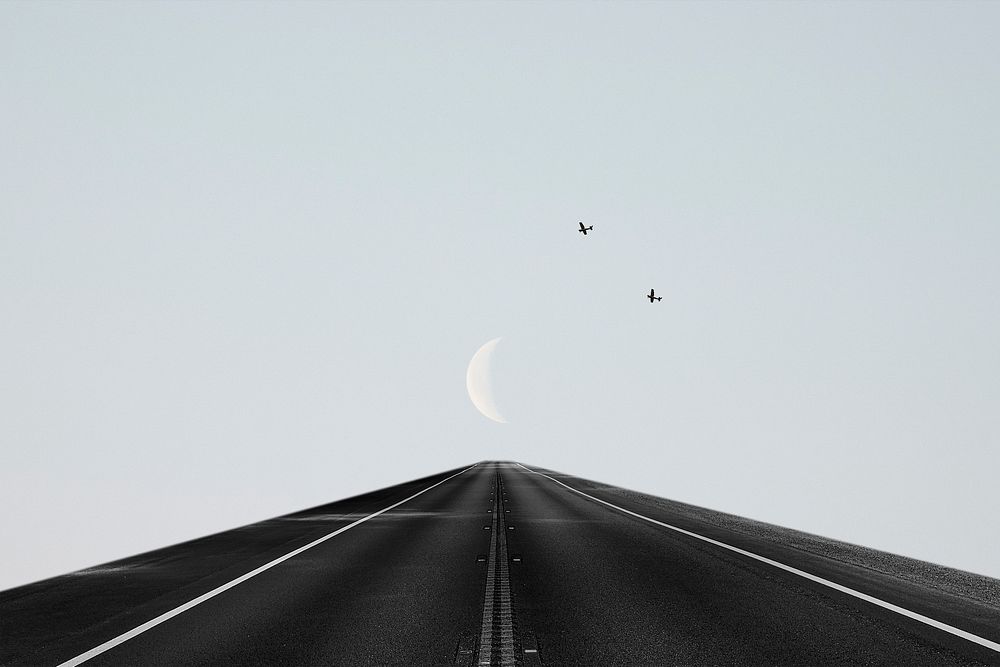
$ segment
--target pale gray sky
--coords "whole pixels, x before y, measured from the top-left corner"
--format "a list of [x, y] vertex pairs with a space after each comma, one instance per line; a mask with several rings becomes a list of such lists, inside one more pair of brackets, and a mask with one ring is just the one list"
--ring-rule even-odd
[[[14, 3], [0, 3], [0, 530], [3, 588], [487, 458], [509, 458], [1000, 577], [998, 442], [1000, 438], [1000, 5], [993, 3], [287, 4]], [[498, 336], [495, 393], [508, 425], [477, 414], [465, 393], [465, 366], [480, 344]], [[642, 298], [651, 286], [665, 298], [653, 306]], [[574, 230], [580, 219], [596, 227], [586, 239]]]

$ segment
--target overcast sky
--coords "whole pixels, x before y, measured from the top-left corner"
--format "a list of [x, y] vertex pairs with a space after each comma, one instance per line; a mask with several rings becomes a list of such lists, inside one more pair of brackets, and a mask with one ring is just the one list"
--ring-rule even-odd
[[[296, 4], [0, 3], [0, 589], [481, 460], [511, 459], [1000, 577], [1000, 123], [1000, 3]], [[466, 394], [465, 368], [478, 346], [502, 335], [493, 364], [496, 399], [508, 425], [479, 415]], [[653, 286], [664, 300], [652, 305], [642, 296]], [[595, 228], [586, 238], [574, 231], [581, 219]]]

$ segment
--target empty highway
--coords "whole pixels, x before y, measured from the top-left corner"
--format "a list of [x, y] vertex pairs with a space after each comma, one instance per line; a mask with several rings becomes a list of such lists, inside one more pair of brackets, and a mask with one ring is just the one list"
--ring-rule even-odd
[[0, 593], [0, 665], [854, 665], [1000, 665], [1000, 581], [914, 561], [513, 462], [484, 462]]

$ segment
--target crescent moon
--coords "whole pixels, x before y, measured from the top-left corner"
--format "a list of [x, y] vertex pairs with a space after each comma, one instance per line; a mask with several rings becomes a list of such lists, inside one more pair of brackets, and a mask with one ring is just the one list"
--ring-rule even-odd
[[492, 420], [501, 423], [506, 423], [497, 408], [493, 397], [491, 377], [491, 360], [493, 352], [501, 338], [496, 338], [482, 345], [469, 362], [466, 379], [469, 397], [473, 404], [483, 415]]

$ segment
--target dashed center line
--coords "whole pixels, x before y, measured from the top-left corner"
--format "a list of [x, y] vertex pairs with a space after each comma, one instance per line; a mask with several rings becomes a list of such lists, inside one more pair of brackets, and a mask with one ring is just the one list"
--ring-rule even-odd
[[507, 541], [505, 528], [504, 513], [499, 511], [501, 504], [501, 479], [498, 471], [495, 480], [494, 506], [492, 514], [491, 539], [485, 591], [482, 623], [477, 664], [482, 665], [497, 665], [513, 667], [516, 663], [516, 644], [514, 633], [513, 611], [511, 600]]

